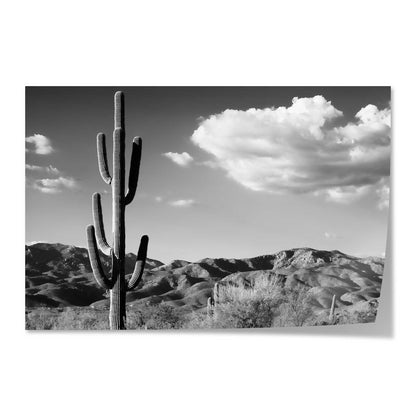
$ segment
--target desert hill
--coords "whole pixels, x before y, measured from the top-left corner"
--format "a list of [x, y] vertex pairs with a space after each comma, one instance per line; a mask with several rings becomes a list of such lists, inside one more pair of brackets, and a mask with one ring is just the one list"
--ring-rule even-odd
[[[61, 306], [87, 306], [93, 302], [104, 298], [104, 291], [95, 283], [89, 261], [87, 249], [79, 247], [57, 243], [38, 243], [25, 246], [26, 256], [26, 307], [48, 306], [52, 307]], [[126, 274], [133, 272], [136, 255], [129, 253], [126, 257]], [[161, 261], [147, 259], [145, 268], [150, 269], [163, 265]], [[102, 259], [103, 266], [107, 269], [111, 269], [111, 259], [103, 254]]]
[[[91, 273], [91, 269], [87, 249], [70, 245], [66, 245], [58, 243], [38, 243], [25, 246], [26, 254], [26, 275], [28, 276], [44, 273], [49, 273], [58, 274], [64, 276], [71, 276], [88, 273]], [[126, 255], [126, 269], [127, 273], [132, 273], [134, 266], [136, 256], [131, 252]], [[147, 259], [146, 268], [149, 269], [163, 265], [163, 263], [157, 260]], [[111, 263], [111, 259], [103, 254], [102, 259], [104, 267], [110, 267]]]
[[[273, 254], [242, 259], [206, 258], [194, 263], [183, 260], [175, 260], [166, 265], [159, 261], [148, 259], [142, 282], [136, 290], [127, 294], [127, 300], [129, 307], [133, 308], [144, 303], [156, 304], [162, 301], [175, 307], [190, 311], [206, 306], [207, 298], [211, 296], [214, 283], [252, 285], [255, 280], [262, 277], [278, 280], [283, 286], [292, 287], [300, 283], [308, 287], [313, 297], [313, 307], [318, 310], [329, 308], [333, 294], [337, 295], [338, 307], [347, 306], [379, 297], [385, 259], [373, 257], [360, 258], [348, 255], [336, 250], [332, 251], [317, 250], [310, 248], [298, 248], [283, 251]], [[58, 244], [38, 243], [26, 247], [26, 307], [90, 306], [96, 309], [106, 309], [109, 303], [104, 290], [98, 287], [92, 275], [86, 248]], [[126, 273], [131, 273], [134, 267], [135, 256], [129, 253], [126, 257]], [[110, 259], [103, 257], [104, 268], [110, 269]]]

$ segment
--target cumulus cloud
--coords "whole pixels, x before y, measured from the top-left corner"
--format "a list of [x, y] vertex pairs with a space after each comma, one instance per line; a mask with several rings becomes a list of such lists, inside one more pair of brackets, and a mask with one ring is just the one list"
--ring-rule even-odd
[[186, 152], [179, 153], [173, 152], [169, 152], [161, 154], [171, 160], [175, 163], [181, 166], [185, 167], [189, 165], [193, 160], [193, 157]]
[[170, 205], [174, 207], [180, 207], [184, 208], [189, 207], [195, 205], [196, 201], [192, 199], [182, 199], [178, 200], [170, 201], [169, 204]]
[[59, 175], [60, 173], [60, 171], [55, 167], [51, 165], [47, 166], [42, 166], [26, 164], [26, 170], [34, 172], [48, 173], [50, 174]]
[[[26, 164], [25, 167], [27, 171], [26, 182], [27, 186], [46, 194], [56, 194], [68, 189], [76, 189], [78, 185], [75, 179], [71, 177], [64, 176], [60, 170], [52, 165], [44, 166]], [[37, 179], [41, 174], [47, 174], [52, 177]]]
[[383, 185], [384, 180], [390, 173], [391, 109], [380, 109], [370, 104], [358, 111], [355, 121], [340, 127], [340, 117], [344, 114], [322, 96], [316, 96], [311, 98], [294, 98], [290, 107], [238, 110], [229, 109], [201, 120], [199, 126], [192, 135], [191, 141], [214, 157], [207, 165], [223, 169], [230, 178], [251, 190], [276, 193], [309, 193], [321, 195], [334, 202], [345, 203], [351, 202], [371, 192], [376, 193]]
[[66, 189], [77, 189], [77, 183], [74, 178], [68, 177], [60, 177], [55, 179], [43, 179], [35, 180], [33, 184], [33, 188], [43, 193], [50, 194], [56, 194], [61, 192]]
[[43, 135], [39, 134], [35, 134], [33, 135], [25, 138], [27, 144], [28, 143], [31, 145], [26, 150], [37, 154], [44, 155], [52, 153], [54, 150], [51, 143], [50, 139]]

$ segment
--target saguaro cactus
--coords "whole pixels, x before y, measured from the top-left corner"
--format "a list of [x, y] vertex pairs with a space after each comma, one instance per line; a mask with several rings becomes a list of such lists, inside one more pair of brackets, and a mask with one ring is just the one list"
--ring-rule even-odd
[[[99, 170], [103, 180], [112, 187], [112, 225], [113, 243], [111, 247], [107, 241], [104, 230], [101, 197], [99, 193], [94, 193], [92, 198], [93, 224], [87, 227], [87, 238], [89, 257], [94, 276], [100, 286], [110, 291], [110, 311], [109, 318], [111, 330], [125, 329], [126, 309], [126, 292], [135, 288], [139, 284], [144, 270], [147, 254], [148, 236], [142, 236], [133, 273], [128, 282], [125, 278], [125, 207], [133, 201], [137, 186], [140, 166], [142, 143], [141, 137], [134, 137], [133, 141], [127, 194], [125, 191], [125, 137], [124, 114], [124, 94], [119, 90], [114, 97], [114, 104], [115, 108], [114, 117], [113, 148], [113, 176], [110, 175], [107, 159], [105, 136], [102, 132], [97, 135], [97, 149]], [[110, 277], [106, 276], [99, 257], [99, 250], [112, 257], [112, 269]]]

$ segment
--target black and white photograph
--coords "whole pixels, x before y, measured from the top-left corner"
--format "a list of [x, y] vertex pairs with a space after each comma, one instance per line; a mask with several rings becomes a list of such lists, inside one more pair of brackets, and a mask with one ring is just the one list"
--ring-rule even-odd
[[416, 61], [413, 54], [416, 31], [413, 2], [304, 0], [219, 0], [87, 1], [17, 0], [0, 4], [2, 49], [2, 152], [1, 230], [2, 278], [1, 293], [2, 341], [0, 347], [1, 414], [37, 416], [142, 416], [274, 416], [385, 416], [414, 414], [415, 334], [415, 155]]
[[391, 95], [389, 86], [371, 87], [26, 87], [26, 330], [146, 330], [264, 328], [341, 325], [375, 323], [381, 298], [389, 213], [391, 133]]

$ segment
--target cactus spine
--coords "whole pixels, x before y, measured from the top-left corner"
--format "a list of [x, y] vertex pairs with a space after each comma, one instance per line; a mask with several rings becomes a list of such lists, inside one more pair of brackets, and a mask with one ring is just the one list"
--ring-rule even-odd
[[[101, 132], [97, 136], [97, 149], [99, 170], [103, 181], [112, 187], [112, 225], [113, 243], [111, 247], [105, 236], [101, 200], [101, 196], [98, 192], [93, 194], [92, 201], [93, 220], [94, 224], [87, 227], [87, 242], [90, 261], [94, 276], [98, 284], [110, 292], [110, 311], [109, 318], [111, 330], [125, 329], [126, 309], [126, 292], [135, 288], [139, 284], [144, 270], [147, 254], [148, 236], [142, 236], [133, 273], [128, 283], [125, 279], [125, 207], [133, 201], [137, 186], [140, 166], [142, 142], [139, 137], [134, 137], [131, 159], [127, 193], [125, 193], [125, 137], [124, 114], [124, 94], [119, 90], [114, 97], [113, 167], [113, 177], [110, 176], [107, 158], [105, 135]], [[99, 250], [112, 258], [112, 268], [111, 277], [107, 277], [103, 269], [99, 256]]]
[[336, 295], [333, 295], [332, 301], [330, 309], [329, 318], [330, 323], [334, 323], [335, 313], [335, 309]]

